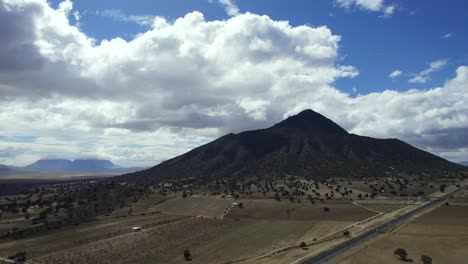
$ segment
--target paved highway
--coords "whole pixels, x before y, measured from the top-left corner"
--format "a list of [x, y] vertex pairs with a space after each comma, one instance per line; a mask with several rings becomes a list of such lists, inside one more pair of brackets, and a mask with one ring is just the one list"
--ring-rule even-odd
[[302, 264], [313, 264], [324, 263], [329, 260], [333, 257], [356, 245], [361, 242], [378, 234], [382, 231], [390, 227], [392, 227], [431, 207], [447, 199], [451, 196], [465, 189], [466, 185], [435, 200], [429, 202], [419, 207], [414, 210], [388, 222], [368, 231], [345, 242], [316, 256], [302, 262]]

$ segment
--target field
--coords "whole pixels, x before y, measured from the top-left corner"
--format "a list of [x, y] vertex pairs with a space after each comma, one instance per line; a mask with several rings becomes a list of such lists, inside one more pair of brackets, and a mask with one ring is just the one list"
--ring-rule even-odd
[[280, 247], [299, 243], [303, 240], [326, 235], [328, 232], [342, 228], [349, 223], [343, 222], [307, 222], [299, 224], [287, 221], [238, 221], [202, 218], [191, 218], [191, 219], [175, 222], [167, 225], [146, 229], [139, 233], [129, 233], [92, 243], [83, 245], [64, 251], [60, 251], [34, 259], [34, 263], [161, 263], [183, 263], [183, 249], [190, 249], [193, 259], [192, 263], [223, 263], [258, 256]]
[[[325, 202], [316, 205], [269, 200], [241, 200], [246, 208], [231, 208], [232, 212], [236, 210], [249, 210], [264, 208], [264, 215], [251, 220], [219, 219], [232, 204], [232, 200], [210, 197], [182, 197], [151, 195], [150, 196], [119, 211], [123, 215], [116, 217], [114, 213], [92, 222], [39, 234], [30, 238], [14, 240], [0, 240], [0, 257], [7, 257], [25, 249], [30, 263], [183, 263], [183, 250], [189, 249], [193, 257], [192, 263], [223, 263], [235, 260], [244, 260], [251, 259], [281, 248], [296, 245], [303, 241], [312, 241], [349, 226], [359, 219], [375, 214], [345, 201]], [[273, 215], [288, 210], [292, 213], [290, 219], [283, 219], [285, 214]], [[142, 232], [134, 233], [130, 230], [134, 226], [144, 227]], [[324, 206], [331, 208], [327, 215], [322, 215]], [[133, 214], [128, 213], [129, 208], [133, 210]], [[192, 217], [201, 215], [205, 217]]]
[[0, 247], [0, 256], [4, 257], [12, 255], [17, 252], [23, 250], [27, 251], [29, 257], [34, 257], [82, 245], [98, 240], [107, 239], [124, 234], [130, 233], [133, 226], [140, 226], [147, 228], [187, 218], [182, 216], [159, 214], [151, 214], [153, 215], [120, 217], [121, 218], [110, 219], [83, 224], [75, 227], [70, 227], [60, 230], [52, 231], [46, 235], [38, 236], [26, 239], [12, 240], [1, 240]]
[[[363, 220], [376, 214], [375, 212], [363, 208], [355, 205], [349, 202], [335, 202], [319, 203], [315, 205], [308, 204], [305, 202], [301, 203], [279, 202], [272, 200], [244, 200], [243, 203], [243, 208], [232, 208], [224, 218], [237, 219], [252, 219], [275, 220], [304, 221], [346, 221], [350, 222]], [[329, 211], [323, 209], [328, 207]]]
[[148, 211], [152, 212], [159, 211], [167, 213], [183, 215], [201, 216], [210, 217], [221, 217], [226, 209], [232, 204], [232, 200], [212, 197], [189, 197], [185, 198], [177, 197], [158, 204], [148, 209]]
[[383, 213], [389, 213], [407, 206], [406, 204], [394, 204], [376, 203], [360, 203], [360, 205], [370, 209], [371, 210]]
[[421, 255], [428, 255], [433, 259], [433, 263], [465, 263], [468, 258], [468, 207], [460, 206], [442, 206], [418, 218], [408, 225], [398, 230], [393, 234], [386, 235], [383, 238], [367, 242], [365, 246], [346, 258], [333, 263], [349, 264], [368, 263], [384, 264], [389, 263], [404, 263], [392, 252], [397, 248], [403, 248], [409, 253], [408, 257], [419, 263]]

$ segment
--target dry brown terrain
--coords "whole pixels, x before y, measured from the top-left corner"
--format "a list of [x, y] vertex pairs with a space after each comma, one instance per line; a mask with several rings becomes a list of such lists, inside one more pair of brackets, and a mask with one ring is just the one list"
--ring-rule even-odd
[[139, 233], [130, 233], [106, 239], [50, 254], [34, 258], [31, 263], [45, 263], [49, 264], [60, 263], [184, 263], [183, 250], [189, 248], [193, 257], [192, 263], [224, 263], [235, 260], [249, 259], [264, 254], [281, 247], [299, 244], [301, 241], [323, 236], [330, 232], [338, 230], [351, 223], [344, 222], [304, 222], [300, 224], [289, 221], [238, 221], [203, 218], [192, 218], [176, 222], [169, 224], [147, 229]]
[[183, 216], [159, 214], [152, 214], [143, 216], [132, 216], [110, 219], [83, 224], [76, 226], [72, 226], [59, 230], [54, 230], [47, 234], [26, 239], [10, 240], [0, 240], [0, 257], [5, 257], [13, 255], [18, 251], [26, 250], [29, 258], [40, 256], [90, 243], [95, 241], [107, 239], [124, 234], [132, 232], [131, 228], [134, 226], [140, 226], [144, 228], [148, 228], [188, 218]]
[[403, 248], [409, 253], [408, 257], [412, 259], [417, 263], [421, 263], [420, 259], [421, 255], [428, 255], [433, 259], [433, 263], [467, 263], [468, 255], [468, 207], [462, 206], [441, 206], [433, 211], [422, 216], [393, 233], [367, 242], [358, 250], [348, 253], [348, 256], [343, 256], [341, 260], [336, 260], [332, 263], [351, 264], [372, 263], [379, 264], [404, 263], [392, 252], [397, 248]]
[[[277, 220], [302, 221], [360, 221], [377, 214], [376, 213], [359, 206], [357, 206], [349, 202], [337, 202], [319, 203], [315, 205], [308, 204], [305, 202], [301, 203], [277, 202], [273, 200], [248, 200], [244, 201], [243, 200], [244, 208], [232, 208], [224, 218], [237, 219], [254, 219]], [[329, 208], [329, 211], [325, 211], [324, 208]]]
[[148, 209], [149, 212], [159, 211], [174, 214], [197, 216], [214, 217], [221, 217], [226, 209], [232, 204], [232, 200], [213, 197], [190, 197], [184, 198], [180, 197], [176, 197], [160, 203]]

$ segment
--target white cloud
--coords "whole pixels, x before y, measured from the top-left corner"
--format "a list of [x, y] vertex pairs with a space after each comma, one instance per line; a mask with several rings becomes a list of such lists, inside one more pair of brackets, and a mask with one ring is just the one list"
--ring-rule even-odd
[[115, 20], [125, 22], [130, 22], [135, 23], [142, 26], [152, 26], [156, 17], [157, 16], [147, 15], [128, 15], [123, 12], [123, 11], [116, 9], [105, 9], [107, 10], [100, 11], [99, 14], [106, 17], [109, 17]]
[[450, 32], [445, 34], [442, 36], [442, 38], [447, 39], [452, 37], [456, 34], [454, 33]]
[[[437, 153], [458, 153], [468, 145], [463, 141], [468, 122], [468, 109], [462, 102], [467, 100], [468, 67], [459, 67], [456, 76], [440, 88], [404, 92], [386, 91], [353, 97], [333, 87], [333, 83], [340, 78], [357, 76], [358, 72], [354, 67], [338, 65], [340, 36], [334, 35], [328, 27], [292, 26], [284, 21], [275, 21], [268, 17], [249, 13], [240, 14], [224, 21], [206, 21], [201, 13], [193, 12], [172, 22], [160, 18], [152, 19], [152, 27], [129, 41], [116, 38], [97, 43], [69, 22], [69, 8], [53, 9], [43, 0], [3, 0], [0, 5], [0, 34], [0, 122], [9, 126], [0, 126], [0, 152], [13, 154], [0, 157], [2, 163], [26, 163], [46, 155], [83, 156], [97, 156], [107, 158], [124, 165], [150, 165], [186, 151], [225, 133], [267, 127], [280, 120], [286, 115], [310, 108], [325, 114], [353, 132], [377, 137], [399, 137]], [[37, 137], [34, 142], [10, 142], [4, 138], [20, 135]], [[444, 66], [440, 62], [429, 65], [434, 70]]]
[[407, 81], [410, 83], [425, 83], [430, 80], [430, 76], [429, 75], [434, 72], [441, 70], [448, 62], [448, 60], [444, 59], [439, 59], [441, 60], [437, 60], [430, 63], [428, 68], [415, 75], [413, 75], [415, 76]]
[[394, 12], [396, 8], [397, 7], [393, 4], [389, 5], [385, 4], [385, 0], [335, 0], [336, 4], [341, 7], [344, 8], [349, 9], [355, 7], [359, 8], [360, 9], [375, 12], [382, 12], [387, 18], [387, 16], [391, 16]]
[[80, 11], [76, 11], [72, 13], [73, 16], [76, 22], [75, 21], [75, 26], [80, 27], [81, 25], [80, 21], [81, 17], [80, 13], [78, 12]]
[[226, 13], [230, 16], [234, 16], [238, 15], [240, 10], [239, 9], [237, 5], [235, 4], [233, 0], [218, 0], [220, 4], [224, 6]]
[[402, 71], [397, 69], [390, 73], [388, 77], [392, 79], [396, 78], [402, 75], [403, 73]]

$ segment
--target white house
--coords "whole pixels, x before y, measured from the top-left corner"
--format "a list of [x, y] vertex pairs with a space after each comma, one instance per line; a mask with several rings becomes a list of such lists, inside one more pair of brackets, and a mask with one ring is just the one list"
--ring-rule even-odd
[[132, 230], [134, 232], [139, 232], [143, 229], [140, 227], [133, 227]]

